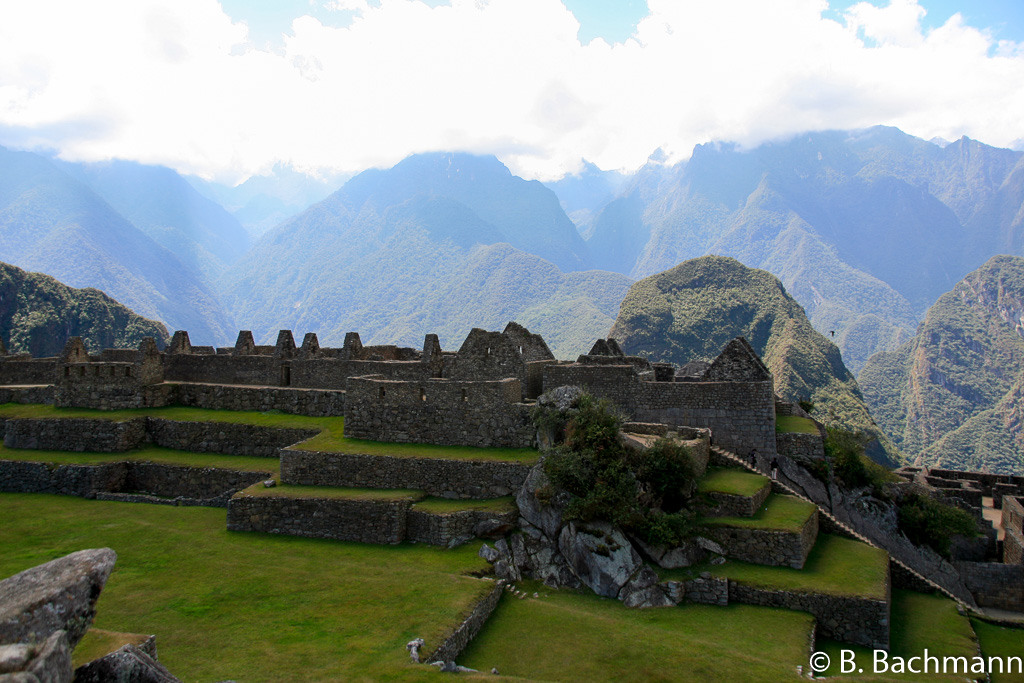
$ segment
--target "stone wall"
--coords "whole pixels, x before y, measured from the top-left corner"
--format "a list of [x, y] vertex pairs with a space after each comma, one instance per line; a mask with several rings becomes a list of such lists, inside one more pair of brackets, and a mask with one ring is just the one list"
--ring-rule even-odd
[[312, 486], [361, 487], [421, 490], [431, 495], [449, 498], [489, 498], [511, 495], [519, 490], [531, 468], [528, 464], [488, 461], [471, 461], [322, 452], [286, 448], [280, 451], [281, 479], [283, 483]]
[[345, 407], [345, 391], [283, 387], [253, 387], [191, 383], [173, 384], [174, 395], [170, 402], [178, 405], [219, 410], [244, 411], [266, 411], [275, 410], [285, 413], [318, 417], [343, 416]]
[[278, 386], [282, 384], [281, 360], [271, 355], [210, 355], [185, 353], [187, 354], [168, 354], [164, 356], [165, 382], [199, 382], [219, 384], [232, 384], [266, 386]]
[[27, 356], [0, 357], [0, 385], [46, 385], [53, 384], [56, 379], [58, 370], [58, 359], [55, 357], [35, 359]]
[[359, 500], [335, 498], [291, 498], [276, 496], [253, 496], [242, 493], [232, 498], [228, 504], [227, 527], [229, 531], [248, 531], [381, 544], [399, 544], [406, 538], [406, 515], [411, 504], [409, 500]]
[[37, 386], [4, 386], [0, 387], [0, 403], [43, 404], [53, 405], [54, 401], [54, 387], [51, 385], [39, 385]]
[[707, 604], [726, 606], [729, 602], [729, 579], [722, 577], [715, 577], [704, 571], [699, 577], [680, 582], [676, 581], [669, 581], [664, 584], [668, 595], [672, 601], [676, 603], [684, 601], [688, 603]]
[[242, 489], [271, 476], [270, 472], [246, 472], [216, 468], [200, 468], [131, 461], [86, 465], [57, 465], [45, 463], [0, 460], [0, 492], [49, 493], [90, 498], [124, 499], [103, 494], [139, 494], [177, 500], [179, 504], [195, 504], [225, 507], [230, 496]]
[[729, 581], [729, 598], [731, 602], [774, 607], [808, 612], [817, 619], [818, 635], [848, 643], [873, 648], [889, 650], [890, 595], [883, 600], [865, 598], [805, 593], [794, 591], [760, 588], [750, 586], [734, 581]]
[[514, 509], [503, 513], [480, 510], [468, 510], [439, 514], [417, 510], [414, 505], [409, 511], [407, 517], [407, 540], [414, 542], [440, 546], [448, 546], [458, 540], [471, 538], [477, 535], [475, 531], [478, 525], [483, 524], [491, 525], [493, 529], [503, 525], [514, 526], [518, 518], [518, 511]]
[[764, 503], [772, 491], [772, 487], [766, 482], [765, 486], [753, 496], [744, 496], [712, 491], [702, 494], [709, 499], [710, 504], [701, 511], [703, 515], [721, 517], [731, 516], [740, 517], [752, 517]]
[[808, 460], [824, 458], [824, 442], [820, 434], [790, 433], [776, 433], [776, 446], [778, 454], [793, 458]]
[[982, 562], [955, 562], [954, 565], [979, 606], [1020, 612], [1024, 612], [1024, 565]]
[[137, 448], [144, 442], [146, 433], [146, 418], [136, 418], [120, 422], [101, 419], [71, 418], [19, 418], [6, 420], [4, 435], [4, 445], [9, 448], [44, 450], [60, 450], [82, 452], [119, 452]]
[[346, 436], [377, 441], [487, 447], [526, 448], [533, 443], [535, 432], [529, 419], [529, 406], [520, 403], [521, 387], [519, 380], [510, 379], [482, 382], [465, 382], [430, 378], [422, 382], [407, 382], [387, 380], [379, 376], [368, 376], [349, 379], [346, 401]]
[[[1008, 495], [1024, 495], [1024, 476], [1016, 476], [942, 469], [929, 469], [930, 476], [953, 480], [968, 480], [977, 482], [986, 496], [994, 495], [997, 483], [1001, 491]], [[999, 501], [996, 501], [996, 507], [999, 508]]]
[[1014, 564], [1019, 565], [1024, 564], [1024, 505], [1022, 505], [1023, 498], [1007, 496], [1003, 498], [1002, 517], [1002, 524], [1005, 534], [1003, 545], [1003, 562], [1007, 564]]
[[277, 457], [280, 449], [310, 438], [320, 432], [316, 429], [291, 429], [222, 422], [185, 422], [146, 417], [146, 439], [158, 446], [179, 450], [263, 457]]
[[631, 420], [711, 429], [715, 444], [744, 455], [754, 448], [767, 457], [776, 453], [774, 395], [772, 382], [655, 382], [642, 380], [631, 365], [558, 364], [545, 366], [544, 391], [563, 385], [580, 386], [593, 395], [610, 400]]
[[482, 628], [497, 606], [504, 591], [504, 581], [498, 581], [492, 590], [480, 601], [475, 605], [470, 613], [441, 644], [429, 655], [424, 658], [425, 662], [442, 661], [455, 661]]
[[818, 531], [818, 515], [816, 509], [804, 525], [800, 533], [774, 530], [739, 527], [710, 526], [705, 529], [705, 535], [721, 545], [729, 557], [748, 562], [771, 566], [788, 566], [798, 569], [802, 568], [816, 540]]

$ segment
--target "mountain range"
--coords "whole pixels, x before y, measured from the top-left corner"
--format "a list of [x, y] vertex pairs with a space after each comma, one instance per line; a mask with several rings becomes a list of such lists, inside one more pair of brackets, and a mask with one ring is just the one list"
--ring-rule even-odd
[[1024, 465], [1024, 422], [1021, 409], [1024, 393], [1024, 258], [999, 254], [959, 282], [930, 308], [914, 338], [893, 351], [876, 354], [868, 361], [860, 376], [865, 396], [878, 423], [891, 435], [901, 450], [926, 465], [971, 470], [989, 469], [1001, 473], [1019, 473]]

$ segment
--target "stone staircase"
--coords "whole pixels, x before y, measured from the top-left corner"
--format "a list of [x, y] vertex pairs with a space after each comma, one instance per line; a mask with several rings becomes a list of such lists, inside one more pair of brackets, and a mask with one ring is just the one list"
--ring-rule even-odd
[[[783, 482], [774, 479], [771, 483], [773, 488], [806, 501], [816, 506], [820, 516], [827, 520], [828, 526], [843, 536], [860, 541], [870, 546], [884, 550], [879, 544], [853, 529], [848, 525], [838, 519], [828, 510], [819, 505]], [[917, 582], [922, 587], [926, 587], [942, 594], [957, 602], [962, 608], [968, 609], [972, 608], [958, 596], [890, 554], [890, 565], [910, 577], [909, 583]], [[719, 458], [734, 466], [759, 474], [758, 470], [745, 459], [732, 452], [717, 446], [713, 446], [712, 451]]]

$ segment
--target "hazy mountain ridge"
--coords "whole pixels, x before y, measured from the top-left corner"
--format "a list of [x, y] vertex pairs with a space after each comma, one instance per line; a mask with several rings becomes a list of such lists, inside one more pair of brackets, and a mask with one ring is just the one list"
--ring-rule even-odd
[[654, 360], [683, 364], [695, 360], [713, 360], [730, 338], [744, 335], [774, 374], [776, 393], [789, 400], [810, 399], [815, 405], [814, 416], [822, 422], [868, 433], [878, 440], [871, 450], [872, 457], [884, 462], [897, 463], [900, 457], [889, 440], [874, 423], [854, 377], [844, 365], [838, 347], [813, 329], [803, 310], [778, 279], [767, 271], [749, 268], [731, 257], [708, 256], [689, 260], [669, 270], [635, 282], [624, 299], [611, 333], [628, 353], [639, 354]]
[[833, 329], [847, 365], [856, 372], [876, 350], [891, 350], [911, 336], [926, 309], [961, 277], [996, 252], [1020, 252], [1024, 244], [1024, 154], [998, 149], [964, 138], [943, 148], [890, 128], [878, 127], [858, 132], [830, 131], [811, 133], [743, 152], [733, 145], [713, 143], [696, 146], [690, 160], [671, 168], [650, 164], [637, 175], [620, 197], [612, 201], [594, 218], [587, 242], [594, 264], [639, 278], [669, 268], [684, 260], [711, 253], [733, 256], [748, 264], [774, 272], [804, 307], [815, 328], [827, 334]]
[[100, 291], [92, 288], [80, 289], [72, 288], [47, 275], [28, 272], [5, 263], [0, 263], [0, 334], [9, 353], [29, 353], [36, 357], [59, 355], [69, 337], [80, 336], [90, 351], [97, 352], [105, 348], [133, 348], [147, 336], [154, 337], [161, 348], [169, 341], [167, 330], [162, 323], [144, 318]]
[[194, 270], [134, 226], [87, 186], [39, 155], [0, 148], [0, 258], [19, 267], [48, 274], [73, 287], [94, 287], [102, 290], [141, 315], [163, 321], [173, 328], [193, 330], [197, 343], [220, 343], [233, 336], [229, 317], [214, 294]]
[[861, 385], [878, 421], [908, 455], [921, 458], [925, 463], [970, 469], [987, 466], [1001, 472], [1019, 471], [1024, 459], [1024, 430], [1018, 401], [1024, 394], [1024, 257], [1001, 255], [992, 258], [941, 297], [929, 311], [914, 338], [894, 351], [872, 357], [861, 374]]
[[[584, 352], [594, 338], [604, 335], [631, 280], [623, 275], [577, 270], [567, 273], [540, 255], [564, 248], [562, 263], [585, 263], [583, 242], [561, 208], [555, 195], [539, 183], [514, 178], [495, 158], [434, 154], [410, 158], [388, 171], [368, 171], [350, 180], [342, 189], [267, 234], [221, 281], [228, 306], [262, 338], [269, 339], [281, 328], [319, 332], [322, 343], [340, 343], [347, 331], [358, 330], [366, 342], [420, 345], [425, 332], [438, 332], [444, 345], [458, 345], [471, 327], [502, 327], [513, 318], [543, 334], [555, 352], [569, 356]], [[517, 242], [534, 250], [530, 254], [516, 246]]]

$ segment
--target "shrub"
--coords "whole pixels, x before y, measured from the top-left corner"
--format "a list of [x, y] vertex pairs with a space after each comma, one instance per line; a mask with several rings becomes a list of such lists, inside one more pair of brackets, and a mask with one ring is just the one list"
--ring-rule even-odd
[[666, 439], [658, 440], [651, 448], [640, 451], [628, 450], [619, 439], [621, 420], [608, 401], [583, 395], [565, 423], [565, 441], [550, 451], [544, 462], [544, 468], [553, 486], [572, 495], [565, 511], [566, 518], [583, 521], [604, 520], [616, 525], [650, 543], [676, 545], [692, 533], [694, 515], [682, 508], [691, 495], [696, 480], [694, 467], [687, 449]]
[[824, 448], [826, 456], [831, 460], [834, 474], [847, 488], [857, 488], [867, 486], [873, 487], [876, 497], [884, 497], [882, 486], [891, 479], [888, 470], [865, 455], [865, 446], [868, 439], [865, 435], [833, 427], [828, 427]]
[[928, 545], [942, 555], [948, 557], [951, 538], [956, 535], [972, 537], [978, 533], [976, 520], [966, 511], [946, 504], [926, 495], [911, 493], [905, 497], [899, 507], [898, 520], [900, 530], [916, 545]]

